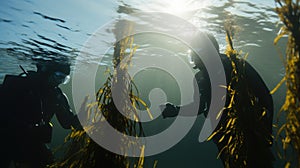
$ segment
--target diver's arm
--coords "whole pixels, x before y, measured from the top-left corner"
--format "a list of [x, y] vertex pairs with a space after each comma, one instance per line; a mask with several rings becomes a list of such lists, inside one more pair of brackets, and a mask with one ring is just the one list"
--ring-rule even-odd
[[[185, 105], [177, 106], [171, 103], [167, 103], [164, 105], [165, 107], [162, 113], [163, 118], [173, 117], [180, 116], [190, 117], [204, 113], [205, 117], [207, 116], [208, 110], [209, 108], [207, 103], [205, 102], [202, 103], [200, 100], [200, 105], [194, 101], [190, 103]], [[195, 110], [198, 110], [198, 112], [195, 112]]]
[[58, 94], [58, 101], [59, 101], [56, 113], [55, 113], [58, 120], [62, 127], [66, 129], [70, 129], [72, 125], [72, 127], [77, 129], [81, 129], [82, 127], [77, 116], [77, 115], [74, 114], [70, 108], [68, 100], [65, 94], [60, 91], [62, 93]]
[[[197, 99], [194, 101], [188, 104], [180, 106], [177, 108], [181, 110], [181, 113], [177, 113], [181, 116], [187, 116], [185, 117], [191, 116], [195, 116], [195, 114], [200, 115], [200, 114], [204, 114], [206, 118], [209, 109], [209, 105], [207, 99], [208, 98], [210, 98], [210, 96], [209, 96], [204, 93], [200, 95], [200, 101]], [[199, 112], [195, 112], [196, 109]]]
[[[171, 103], [167, 103], [165, 104], [165, 108], [162, 113], [162, 114], [164, 118], [169, 117], [174, 117], [178, 115], [183, 116], [187, 116], [185, 117], [199, 115], [203, 113], [206, 118], [209, 109], [211, 96], [210, 97], [211, 93], [210, 81], [205, 78], [203, 74], [203, 72], [198, 72], [195, 76], [195, 77], [197, 81], [194, 86], [194, 91], [199, 90], [200, 93], [195, 92], [194, 94], [194, 98], [193, 102], [190, 103], [185, 105], [176, 106]], [[199, 110], [196, 113], [195, 110]], [[199, 99], [200, 96], [200, 101]]]
[[[206, 118], [210, 106], [211, 92], [210, 79], [209, 81], [208, 75], [205, 69], [202, 70], [197, 73], [196, 73], [195, 77], [196, 81], [194, 84], [194, 99], [192, 103], [185, 105], [180, 106], [179, 109], [183, 110], [181, 111], [183, 112], [178, 115], [182, 116], [194, 116], [195, 114], [200, 115], [200, 114], [204, 114]], [[198, 110], [198, 112], [195, 112], [195, 110]], [[199, 91], [199, 93], [197, 92], [195, 91]]]
[[[184, 116], [189, 117], [202, 114], [203, 113], [207, 110], [207, 105], [206, 108], [204, 103], [201, 103], [203, 104], [199, 106], [199, 104], [195, 102], [192, 102], [192, 103], [181, 106], [179, 108], [181, 111], [182, 112], [178, 114], [181, 116]], [[196, 109], [197, 111], [197, 112], [195, 111]]]

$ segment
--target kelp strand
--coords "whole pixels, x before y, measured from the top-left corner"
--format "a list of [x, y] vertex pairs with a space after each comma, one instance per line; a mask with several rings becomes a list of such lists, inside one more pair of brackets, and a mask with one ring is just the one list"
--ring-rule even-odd
[[277, 132], [276, 139], [277, 143], [282, 145], [282, 151], [279, 151], [279, 157], [284, 159], [286, 168], [292, 167], [296, 167], [300, 168], [300, 60], [299, 56], [300, 38], [300, 5], [299, 0], [294, 1], [290, 0], [275, 0], [276, 6], [275, 10], [277, 13], [283, 25], [280, 32], [274, 40], [275, 46], [279, 40], [283, 37], [287, 35], [288, 37], [287, 45], [285, 53], [285, 59], [284, 63], [285, 69], [285, 76], [286, 94], [285, 101], [283, 105], [280, 110], [279, 114], [284, 115], [284, 122], [279, 128]]
[[[102, 136], [110, 134], [101, 127], [105, 118], [112, 126], [123, 134], [137, 137], [144, 136], [144, 132], [137, 116], [137, 107], [141, 106], [145, 106], [150, 116], [149, 109], [144, 102], [134, 93], [138, 93], [137, 89], [131, 79], [122, 75], [126, 74], [130, 61], [136, 50], [136, 46], [133, 46], [133, 36], [126, 36], [121, 40], [116, 42], [114, 50], [114, 57], [113, 61], [114, 65], [114, 70], [113, 74], [110, 73], [106, 81], [96, 94], [97, 102], [92, 102], [88, 103], [85, 99], [81, 109], [83, 109], [86, 116], [87, 123], [84, 127], [85, 131], [73, 129], [70, 134], [66, 137], [65, 144], [66, 148], [64, 157], [49, 167], [53, 168], [60, 167], [73, 167], [80, 168], [84, 167], [95, 168], [102, 167], [105, 165], [109, 165], [109, 167], [118, 167], [122, 168], [125, 167], [142, 168], [144, 163], [144, 150], [145, 146], [136, 144], [136, 142], [130, 142], [125, 137], [122, 141], [129, 146], [120, 146], [120, 149], [126, 151], [126, 147], [133, 145], [140, 147], [141, 155], [134, 159], [127, 156], [116, 154], [105, 149], [100, 146], [90, 138], [86, 132], [98, 134]], [[128, 116], [135, 115], [136, 120], [134, 121], [129, 119], [121, 114], [114, 104], [112, 97], [112, 90], [115, 84], [121, 84], [123, 89], [119, 96], [124, 97], [129, 95], [129, 101], [124, 101], [122, 107], [128, 114]], [[128, 24], [127, 34], [131, 31], [131, 24]], [[130, 52], [125, 52], [129, 49]]]
[[[225, 52], [231, 64], [232, 70], [230, 77], [231, 77], [227, 87], [227, 101], [226, 106], [223, 110], [223, 115], [218, 127], [208, 139], [209, 140], [213, 138], [219, 149], [218, 157], [221, 157], [223, 163], [226, 168], [239, 167], [271, 167], [271, 161], [268, 154], [269, 150], [264, 147], [265, 143], [272, 144], [271, 136], [265, 128], [265, 124], [264, 122], [266, 113], [263, 107], [255, 101], [256, 98], [253, 90], [248, 85], [248, 84], [245, 72], [245, 60], [242, 58], [241, 53], [234, 49], [230, 29], [226, 29], [226, 33], [227, 47]], [[253, 132], [257, 132], [259, 134], [254, 137], [250, 134]], [[243, 57], [246, 58], [247, 54]], [[253, 140], [254, 138], [258, 139]]]

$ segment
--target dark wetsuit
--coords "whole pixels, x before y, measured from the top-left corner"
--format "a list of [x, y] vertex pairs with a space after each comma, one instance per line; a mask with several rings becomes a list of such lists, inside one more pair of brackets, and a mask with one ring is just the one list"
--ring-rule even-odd
[[[255, 101], [262, 107], [266, 107], [266, 115], [263, 119], [263, 128], [257, 128], [257, 127], [251, 117], [246, 119], [249, 128], [245, 129], [245, 134], [249, 151], [247, 152], [248, 158], [248, 167], [271, 167], [270, 162], [265, 160], [267, 159], [272, 160], [272, 155], [270, 149], [271, 145], [268, 141], [272, 141], [272, 131], [273, 109], [273, 101], [268, 89], [266, 85], [260, 76], [255, 70], [249, 63], [245, 62], [244, 66], [245, 74], [245, 78], [247, 82], [248, 88], [253, 92], [255, 97]], [[211, 87], [209, 78], [207, 73], [205, 69], [195, 75], [199, 87], [200, 97], [199, 114], [205, 113], [203, 114], [207, 117], [207, 113], [210, 106], [211, 94]], [[222, 54], [220, 56], [225, 69], [225, 73], [228, 85], [231, 80], [232, 74], [232, 66], [230, 61], [226, 55]], [[222, 150], [225, 145], [226, 140], [228, 140], [229, 136], [225, 136], [223, 142], [219, 143], [219, 139], [225, 134], [220, 133], [215, 135], [213, 139], [214, 143], [218, 146], [219, 151]], [[220, 129], [220, 126], [224, 125], [228, 116], [226, 110], [224, 110], [221, 118], [219, 124], [215, 130]], [[230, 96], [228, 93], [225, 106], [226, 108], [229, 104]], [[224, 164], [225, 156], [221, 154], [221, 158]], [[245, 95], [245, 100], [250, 96]], [[270, 134], [268, 135], [261, 135], [263, 134]], [[255, 149], [260, 148], [259, 151]], [[243, 116], [238, 116], [241, 118]]]
[[8, 167], [12, 160], [16, 163], [20, 163], [34, 168], [45, 167], [46, 164], [53, 162], [53, 156], [51, 150], [45, 145], [51, 141], [52, 128], [49, 124], [54, 114], [55, 114], [62, 127], [68, 129], [72, 127], [79, 127], [80, 124], [77, 118], [70, 109], [67, 99], [59, 87], [50, 87], [42, 84], [41, 76], [33, 71], [26, 77], [7, 76], [1, 88], [1, 124], [1, 134], [2, 132], [1, 143], [2, 147], [1, 152], [0, 167], [2, 168]]

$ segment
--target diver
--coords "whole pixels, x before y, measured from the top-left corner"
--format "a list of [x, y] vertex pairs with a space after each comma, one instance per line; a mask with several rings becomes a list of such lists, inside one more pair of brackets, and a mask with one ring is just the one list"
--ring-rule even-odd
[[48, 148], [47, 143], [50, 143], [52, 138], [52, 125], [50, 122], [54, 115], [55, 114], [58, 121], [63, 128], [68, 129], [72, 127], [75, 129], [83, 129], [76, 115], [71, 111], [68, 100], [66, 96], [59, 87], [60, 84], [66, 83], [69, 78], [70, 70], [70, 65], [67, 63], [43, 62], [45, 63], [37, 63], [37, 71], [26, 71], [22, 68], [24, 72], [18, 76], [12, 75], [6, 75], [3, 83], [0, 88], [1, 106], [1, 132], [3, 135], [1, 139], [1, 143], [2, 147], [1, 152], [0, 167], [5, 168], [14, 163], [14, 167], [24, 167], [41, 168], [54, 162], [54, 156], [51, 150]]
[[[256, 103], [260, 105], [261, 109], [266, 111], [266, 115], [262, 122], [264, 128], [258, 128], [250, 124], [255, 123], [255, 119], [246, 117], [245, 128], [246, 126], [245, 136], [247, 140], [247, 144], [250, 150], [245, 152], [247, 156], [248, 162], [247, 167], [272, 167], [272, 161], [274, 157], [271, 151], [271, 146], [273, 141], [272, 134], [273, 108], [273, 101], [268, 88], [261, 77], [251, 65], [245, 61], [244, 66], [248, 88], [253, 91]], [[195, 66], [192, 68], [200, 70], [194, 75], [198, 85], [195, 89], [199, 89], [200, 100], [198, 111], [198, 115], [204, 114], [207, 118], [209, 109], [211, 105], [211, 85], [208, 73], [201, 59], [197, 56], [196, 52], [191, 54], [193, 64]], [[185, 110], [181, 113], [179, 113], [181, 108], [188, 109], [193, 109], [194, 102], [186, 105], [175, 105], [169, 102], [161, 105], [162, 113], [163, 118], [175, 117], [180, 114], [182, 116], [190, 116], [194, 114], [189, 114], [189, 111]], [[231, 60], [226, 55], [219, 52], [219, 45], [216, 39], [210, 34], [206, 34], [208, 38], [218, 52], [224, 67], [227, 84], [227, 87], [232, 78], [232, 67]], [[224, 134], [220, 133], [216, 133], [212, 140], [217, 146], [220, 153], [227, 144], [225, 143], [229, 138], [229, 136], [224, 136], [222, 142], [219, 141]], [[224, 109], [220, 121], [216, 127], [215, 131], [224, 125], [228, 116], [226, 109]], [[232, 96], [227, 92], [225, 107], [228, 107], [231, 97]], [[224, 152], [219, 155], [225, 167], [225, 159]], [[244, 99], [250, 98], [245, 95]], [[204, 51], [202, 54], [209, 53]], [[196, 99], [194, 94], [194, 100], [198, 100]], [[245, 157], [244, 155], [239, 157]]]

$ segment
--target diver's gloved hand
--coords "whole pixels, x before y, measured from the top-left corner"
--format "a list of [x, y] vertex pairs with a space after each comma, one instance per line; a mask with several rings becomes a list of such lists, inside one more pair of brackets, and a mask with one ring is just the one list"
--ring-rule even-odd
[[174, 117], [176, 117], [178, 115], [179, 111], [179, 107], [174, 105], [174, 104], [167, 102], [166, 104], [160, 105], [160, 109], [162, 110], [162, 114], [163, 118]]

